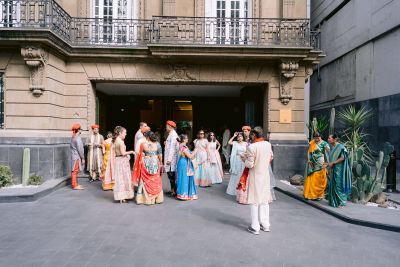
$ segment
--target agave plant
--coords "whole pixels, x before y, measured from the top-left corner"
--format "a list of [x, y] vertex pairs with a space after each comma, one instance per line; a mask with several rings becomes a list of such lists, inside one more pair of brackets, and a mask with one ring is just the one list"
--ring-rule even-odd
[[358, 131], [359, 131], [364, 124], [373, 116], [373, 111], [364, 106], [363, 106], [358, 110], [352, 105], [350, 105], [338, 113], [339, 118], [345, 125], [350, 127], [352, 129], [348, 129], [353, 132]]
[[308, 123], [306, 123], [307, 128], [309, 129], [310, 137], [312, 137], [313, 132], [317, 131], [318, 132], [322, 134], [329, 126], [329, 120], [324, 116], [320, 116], [318, 117], [314, 117], [313, 120]]
[[373, 116], [373, 110], [369, 109], [364, 106], [357, 110], [355, 106], [351, 105], [338, 112], [339, 119], [345, 126], [349, 127], [344, 131], [344, 141], [346, 146], [349, 150], [351, 159], [351, 166], [353, 166], [353, 162], [358, 160], [355, 153], [359, 148], [363, 148], [364, 153], [363, 161], [364, 160], [370, 163], [374, 160], [373, 159], [371, 151], [366, 140], [368, 134], [364, 133], [362, 128], [367, 121]]

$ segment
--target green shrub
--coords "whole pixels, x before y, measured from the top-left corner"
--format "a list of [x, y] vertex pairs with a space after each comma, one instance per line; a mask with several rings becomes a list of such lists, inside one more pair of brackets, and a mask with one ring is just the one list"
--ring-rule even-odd
[[42, 184], [42, 177], [38, 175], [34, 174], [33, 174], [29, 177], [28, 181], [28, 185], [38, 185]]
[[9, 166], [1, 165], [0, 166], [0, 188], [2, 187], [9, 186], [13, 184], [13, 175], [11, 170]]

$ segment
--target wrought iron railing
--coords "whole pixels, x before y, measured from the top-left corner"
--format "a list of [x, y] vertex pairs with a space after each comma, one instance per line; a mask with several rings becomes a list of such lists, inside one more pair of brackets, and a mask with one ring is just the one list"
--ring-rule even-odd
[[319, 32], [311, 32], [308, 19], [227, 18], [205, 17], [154, 17], [150, 20], [119, 19], [85, 18], [72, 17], [67, 13], [53, 0], [0, 0], [1, 7], [0, 20], [0, 28], [18, 28], [22, 30], [47, 29], [72, 46], [126, 47], [143, 46], [151, 44], [206, 45], [241, 46], [259, 46], [266, 47], [270, 46], [293, 47], [310, 47], [319, 48]]

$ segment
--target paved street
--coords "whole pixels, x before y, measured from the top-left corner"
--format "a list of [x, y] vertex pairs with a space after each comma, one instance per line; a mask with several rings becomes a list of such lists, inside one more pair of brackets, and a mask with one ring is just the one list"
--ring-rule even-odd
[[200, 200], [189, 202], [182, 202], [167, 197], [164, 204], [150, 207], [137, 205], [131, 202], [126, 204], [113, 203], [112, 192], [101, 192], [100, 183], [90, 184], [83, 180], [86, 191], [74, 191], [66, 187], [59, 190], [46, 197], [31, 203], [22, 203], [0, 204], [0, 266], [76, 266], [186, 266], [364, 266], [400, 266], [400, 234], [348, 224], [279, 193], [276, 200], [271, 207], [271, 233], [261, 232], [259, 236], [252, 235], [245, 230], [249, 223], [249, 208], [235, 203], [234, 199], [225, 194], [226, 183], [198, 191]]

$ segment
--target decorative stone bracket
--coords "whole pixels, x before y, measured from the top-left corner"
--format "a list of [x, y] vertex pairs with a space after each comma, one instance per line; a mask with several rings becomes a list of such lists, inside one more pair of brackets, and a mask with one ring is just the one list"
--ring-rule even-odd
[[280, 72], [280, 99], [282, 103], [282, 104], [287, 105], [292, 98], [292, 94], [293, 80], [299, 67], [299, 66], [298, 62], [289, 60], [287, 61], [282, 61], [280, 65], [279, 64]]
[[43, 80], [45, 68], [47, 61], [46, 55], [44, 51], [40, 47], [29, 45], [21, 48], [21, 54], [30, 70], [31, 74], [30, 79], [30, 83], [29, 88], [35, 97], [40, 97], [43, 93], [44, 89]]
[[171, 72], [165, 75], [164, 74], [164, 79], [167, 80], [184, 81], [197, 80], [197, 78], [192, 73], [188, 71], [188, 67], [186, 65], [182, 64], [174, 64], [169, 66]]

